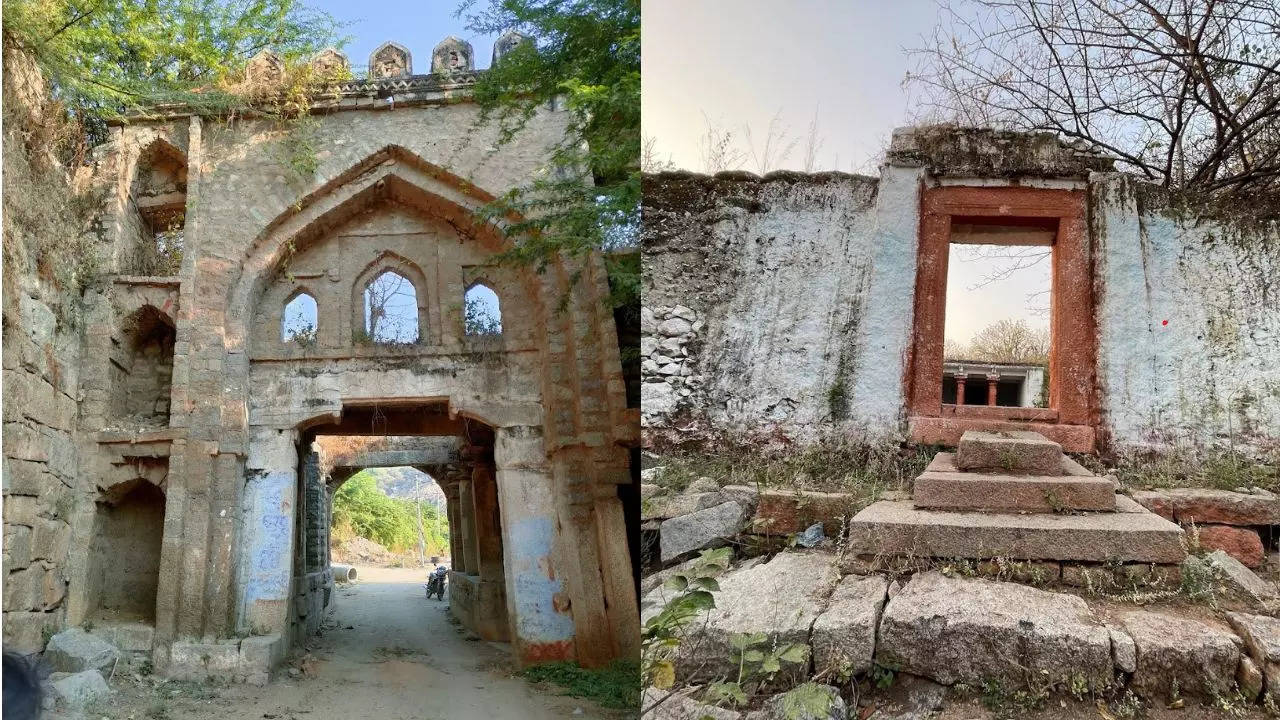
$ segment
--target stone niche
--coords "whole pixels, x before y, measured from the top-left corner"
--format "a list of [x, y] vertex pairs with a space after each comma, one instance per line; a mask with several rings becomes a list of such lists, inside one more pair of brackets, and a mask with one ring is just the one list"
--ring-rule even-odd
[[150, 427], [166, 427], [170, 413], [171, 378], [176, 335], [172, 319], [148, 304], [126, 318], [119, 337], [113, 337], [111, 364], [112, 381], [111, 418], [115, 424], [127, 423]]
[[126, 214], [125, 247], [121, 248], [121, 271], [125, 274], [152, 276], [170, 276], [178, 274], [184, 240], [187, 181], [187, 159], [182, 152], [164, 140], [157, 140], [145, 149], [139, 157], [130, 191], [130, 212]]
[[143, 478], [135, 478], [104, 491], [99, 498], [95, 520], [86, 589], [90, 617], [104, 623], [127, 622], [154, 623], [165, 509], [165, 494], [161, 488]]

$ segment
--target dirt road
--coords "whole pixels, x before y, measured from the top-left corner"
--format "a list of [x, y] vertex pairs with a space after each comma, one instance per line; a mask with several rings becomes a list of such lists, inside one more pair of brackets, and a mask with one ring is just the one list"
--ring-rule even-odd
[[510, 676], [513, 668], [505, 646], [480, 641], [451, 622], [446, 602], [425, 599], [422, 570], [360, 568], [360, 582], [337, 590], [336, 604], [321, 636], [314, 639], [300, 677], [293, 677], [283, 668], [266, 687], [240, 686], [214, 687], [175, 683], [136, 682], [117, 677], [118, 697], [88, 716], [125, 720], [160, 720], [190, 718], [197, 720], [262, 719], [293, 720], [472, 720], [592, 718], [615, 720], [635, 714], [601, 709], [588, 701], [552, 695], [554, 689], [537, 690], [522, 678]]

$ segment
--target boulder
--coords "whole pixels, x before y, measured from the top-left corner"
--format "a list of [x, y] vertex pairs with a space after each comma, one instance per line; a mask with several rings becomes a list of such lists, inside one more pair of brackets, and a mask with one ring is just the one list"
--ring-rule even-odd
[[876, 662], [947, 684], [961, 682], [977, 685], [995, 679], [1007, 686], [1025, 686], [1030, 672], [1036, 683], [1065, 683], [1083, 680], [1096, 689], [1108, 686], [1112, 678], [1111, 635], [1079, 597], [990, 580], [949, 578], [935, 571], [918, 574], [887, 603], [880, 625]]
[[837, 688], [827, 685], [809, 682], [799, 686], [785, 693], [775, 695], [765, 701], [762, 709], [748, 713], [743, 720], [846, 720], [848, 716], [847, 706]]
[[718, 492], [721, 486], [714, 480], [708, 477], [699, 477], [688, 485], [685, 490], [686, 493], [699, 493]]
[[1188, 579], [1197, 578], [1206, 578], [1212, 585], [1213, 592], [1258, 607], [1264, 607], [1273, 603], [1277, 598], [1277, 590], [1275, 585], [1262, 579], [1238, 560], [1222, 550], [1217, 550], [1201, 558], [1190, 555], [1183, 563], [1183, 576]]
[[117, 648], [102, 638], [90, 634], [79, 628], [70, 628], [51, 637], [44, 653], [44, 660], [54, 672], [79, 673], [86, 670], [95, 670], [105, 673], [110, 672], [119, 654]]
[[1263, 675], [1267, 694], [1280, 701], [1280, 619], [1267, 616], [1229, 612], [1227, 616], [1228, 623], [1242, 640], [1245, 651]]
[[1122, 623], [1137, 648], [1136, 667], [1130, 685], [1139, 693], [1151, 699], [1173, 699], [1175, 687], [1178, 695], [1206, 697], [1229, 692], [1234, 682], [1240, 654], [1235, 635], [1225, 629], [1193, 618], [1149, 611], [1134, 611], [1122, 615]]
[[1256, 663], [1249, 656], [1245, 655], [1240, 658], [1236, 674], [1236, 684], [1241, 694], [1247, 702], [1254, 703], [1264, 690], [1264, 676]]
[[888, 590], [888, 580], [880, 575], [866, 576], [848, 575], [841, 580], [832, 594], [826, 609], [813, 624], [811, 639], [815, 672], [834, 669], [838, 676], [846, 677], [867, 672], [872, 666], [877, 628]]
[[60, 677], [52, 682], [55, 695], [71, 708], [80, 709], [98, 700], [105, 698], [111, 694], [111, 690], [100, 672], [95, 669], [89, 669]]
[[660, 527], [661, 558], [664, 563], [691, 552], [713, 546], [738, 534], [743, 523], [745, 512], [741, 505], [733, 501], [726, 501], [718, 505], [663, 521]]
[[[719, 578], [720, 591], [715, 594], [716, 607], [708, 612], [706, 621], [693, 624], [676, 652], [677, 678], [683, 682], [713, 681], [726, 676], [737, 677], [738, 667], [732, 642], [735, 634], [764, 633], [771, 648], [797, 642], [809, 646], [811, 628], [820, 614], [838, 579], [835, 555], [823, 552], [785, 552], [766, 562], [751, 564], [730, 571]], [[807, 679], [809, 662], [797, 665], [785, 664], [769, 687], [779, 690], [789, 689]], [[666, 593], [663, 588], [646, 597], [646, 603], [655, 608], [654, 596]]]

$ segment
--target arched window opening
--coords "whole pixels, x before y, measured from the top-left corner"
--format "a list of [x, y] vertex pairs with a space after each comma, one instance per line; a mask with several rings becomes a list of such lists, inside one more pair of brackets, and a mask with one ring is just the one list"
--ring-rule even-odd
[[318, 307], [314, 297], [304, 292], [296, 295], [285, 305], [281, 328], [282, 342], [296, 342], [302, 345], [313, 345], [316, 339], [318, 328]]
[[125, 262], [129, 272], [145, 275], [173, 276], [179, 273], [182, 263], [184, 243], [187, 178], [186, 158], [179, 151], [165, 143], [157, 142], [140, 156], [130, 194], [136, 213], [134, 245], [126, 250]]
[[415, 286], [407, 278], [391, 270], [387, 270], [378, 275], [364, 290], [365, 332], [370, 340], [377, 343], [406, 344], [415, 343], [419, 340], [418, 307]]
[[493, 336], [502, 334], [502, 324], [499, 298], [495, 291], [483, 284], [475, 284], [464, 293], [464, 320], [465, 334], [469, 336]]

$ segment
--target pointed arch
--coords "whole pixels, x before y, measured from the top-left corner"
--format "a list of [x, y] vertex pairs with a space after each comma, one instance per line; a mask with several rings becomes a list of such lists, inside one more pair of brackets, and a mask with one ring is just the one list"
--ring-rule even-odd
[[[292, 255], [360, 213], [392, 201], [452, 228], [462, 237], [495, 254], [513, 246], [501, 231], [504, 222], [493, 224], [479, 220], [479, 211], [495, 197], [475, 184], [397, 145], [387, 145], [327, 180], [268, 223], [246, 250], [239, 281], [232, 286], [227, 305], [230, 317], [238, 320], [227, 324], [228, 348], [243, 348], [247, 342], [247, 325], [238, 319], [252, 317], [253, 307], [272, 278]], [[524, 274], [525, 292], [531, 301], [540, 296], [542, 284], [528, 272]], [[425, 319], [420, 317], [420, 328], [428, 328]]]
[[412, 287], [412, 301], [416, 310], [414, 317], [416, 324], [416, 339], [409, 341], [413, 343], [428, 343], [429, 323], [427, 296], [428, 287], [426, 274], [416, 263], [393, 251], [383, 250], [356, 276], [351, 288], [352, 328], [363, 328], [370, 336], [370, 341], [379, 342], [369, 326], [370, 312], [368, 290], [374, 282], [388, 273], [392, 273], [404, 279]]
[[466, 286], [463, 298], [464, 336], [500, 336], [503, 332], [501, 297], [491, 282], [482, 278], [474, 280]]
[[282, 342], [297, 342], [301, 344], [309, 344], [315, 341], [319, 331], [319, 312], [318, 295], [307, 286], [298, 286], [286, 297], [282, 305], [280, 336]]

